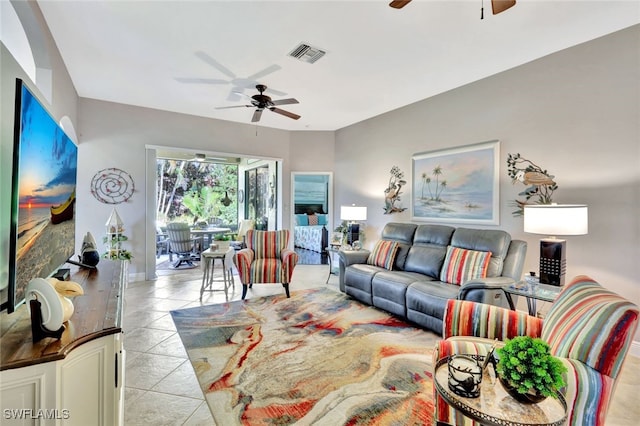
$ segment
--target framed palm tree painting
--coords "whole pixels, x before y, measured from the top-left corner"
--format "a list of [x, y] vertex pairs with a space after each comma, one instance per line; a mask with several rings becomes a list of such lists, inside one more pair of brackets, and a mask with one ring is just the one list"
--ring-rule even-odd
[[499, 224], [499, 141], [494, 140], [477, 144], [435, 151], [414, 154], [412, 158], [412, 174], [413, 178], [412, 199], [412, 219], [446, 223], [461, 223], [495, 225]]

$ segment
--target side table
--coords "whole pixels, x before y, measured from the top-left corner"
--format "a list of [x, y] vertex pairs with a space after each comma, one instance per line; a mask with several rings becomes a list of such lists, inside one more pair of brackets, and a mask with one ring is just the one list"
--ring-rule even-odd
[[[200, 301], [202, 301], [204, 291], [224, 291], [226, 295], [230, 285], [235, 287], [232, 268], [235, 251], [232, 247], [229, 247], [227, 251], [213, 251], [209, 248], [201, 253], [203, 269], [203, 274], [202, 283], [200, 291]], [[222, 268], [222, 279], [214, 279], [215, 260], [220, 260]], [[224, 283], [224, 289], [213, 289], [213, 282], [220, 282]]]
[[480, 396], [476, 398], [468, 398], [460, 396], [451, 391], [448, 386], [448, 356], [438, 361], [434, 374], [434, 385], [439, 395], [450, 405], [461, 412], [466, 416], [485, 425], [498, 426], [520, 426], [524, 425], [547, 426], [561, 426], [566, 422], [567, 414], [567, 406], [562, 394], [558, 393], [556, 398], [549, 397], [537, 404], [523, 404], [511, 397], [502, 386], [499, 380], [487, 372], [491, 367], [485, 369], [480, 387]]
[[538, 284], [531, 286], [523, 281], [507, 287], [502, 288], [508, 303], [511, 310], [515, 310], [516, 308], [511, 295], [523, 296], [526, 297], [529, 316], [537, 316], [537, 300], [552, 302], [557, 298], [561, 290], [561, 287], [547, 284]]

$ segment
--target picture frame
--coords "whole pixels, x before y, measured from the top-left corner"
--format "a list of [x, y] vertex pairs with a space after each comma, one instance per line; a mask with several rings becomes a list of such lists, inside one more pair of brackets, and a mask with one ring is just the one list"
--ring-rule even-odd
[[330, 245], [333, 246], [341, 246], [342, 244], [343, 237], [343, 233], [341, 232], [332, 232], [331, 236]]
[[499, 168], [500, 145], [498, 139], [485, 142], [453, 148], [413, 154], [412, 159], [412, 219], [419, 221], [489, 225], [499, 225]]

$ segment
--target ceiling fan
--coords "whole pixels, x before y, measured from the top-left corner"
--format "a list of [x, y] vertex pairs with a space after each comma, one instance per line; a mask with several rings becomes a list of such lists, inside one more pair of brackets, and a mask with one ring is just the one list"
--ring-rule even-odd
[[[264, 69], [246, 77], [242, 77], [238, 76], [222, 64], [205, 52], [201, 51], [197, 51], [194, 55], [207, 64], [213, 67], [226, 76], [229, 80], [214, 78], [184, 78], [178, 77], [174, 79], [182, 83], [197, 84], [210, 84], [217, 85], [230, 84], [232, 87], [227, 99], [229, 101], [239, 101], [241, 96], [247, 88], [250, 88], [258, 84], [258, 80], [282, 68], [276, 64], [269, 66]], [[270, 87], [269, 92], [276, 95], [287, 95]]]
[[250, 97], [251, 99], [251, 104], [221, 107], [217, 107], [216, 109], [224, 109], [246, 107], [250, 108], [255, 107], [256, 109], [250, 122], [257, 122], [260, 120], [263, 110], [267, 109], [271, 111], [293, 119], [298, 120], [301, 116], [279, 108], [276, 106], [291, 104], [295, 104], [299, 103], [296, 99], [292, 98], [277, 100], [272, 100], [269, 96], [262, 94], [267, 88], [267, 86], [260, 84], [255, 86], [259, 93]]
[[[510, 8], [516, 4], [516, 0], [491, 0], [493, 14], [495, 15], [504, 11]], [[390, 2], [389, 6], [396, 9], [400, 9], [407, 5], [411, 0], [395, 0]]]

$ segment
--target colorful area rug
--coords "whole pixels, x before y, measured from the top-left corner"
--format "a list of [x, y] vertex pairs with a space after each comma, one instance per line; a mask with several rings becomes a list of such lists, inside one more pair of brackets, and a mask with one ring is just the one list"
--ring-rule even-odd
[[218, 425], [365, 425], [404, 425], [431, 424], [433, 412], [431, 355], [436, 339], [435, 335], [413, 327], [381, 311], [361, 304], [340, 293], [327, 289], [319, 289], [293, 292], [290, 299], [280, 295], [172, 311], [172, 316], [198, 379], [214, 419]]

